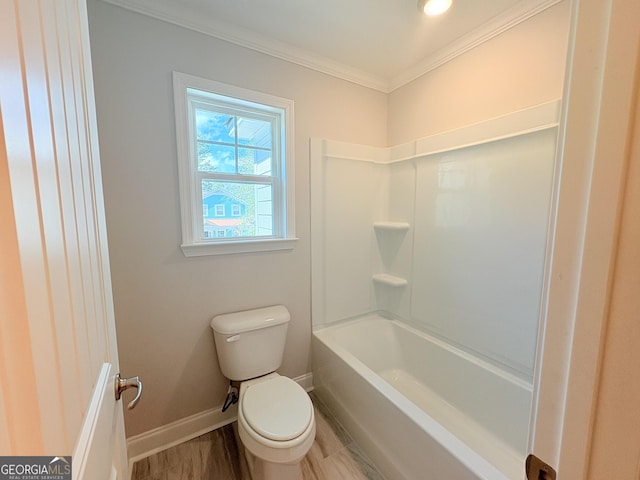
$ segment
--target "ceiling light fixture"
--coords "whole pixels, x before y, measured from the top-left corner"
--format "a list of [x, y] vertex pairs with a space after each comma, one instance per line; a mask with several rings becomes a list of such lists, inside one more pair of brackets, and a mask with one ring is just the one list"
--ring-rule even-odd
[[418, 0], [418, 6], [419, 10], [430, 16], [440, 15], [449, 9], [453, 0]]

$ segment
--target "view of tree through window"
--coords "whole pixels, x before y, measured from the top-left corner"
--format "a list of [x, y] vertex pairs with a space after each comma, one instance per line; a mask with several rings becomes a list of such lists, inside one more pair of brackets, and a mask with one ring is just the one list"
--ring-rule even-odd
[[292, 249], [297, 240], [295, 235], [294, 166], [293, 101], [286, 99], [178, 72], [173, 73], [180, 202], [182, 225], [182, 242], [180, 246], [185, 256], [194, 256], [286, 250]]
[[[194, 108], [197, 151], [197, 171], [202, 174], [201, 186], [203, 209], [203, 233], [205, 238], [273, 236], [273, 194], [270, 182], [255, 181], [255, 176], [272, 177], [273, 119], [246, 115], [242, 116], [228, 113], [222, 108], [217, 109], [207, 104], [205, 108]], [[224, 215], [208, 215], [214, 211], [211, 204], [224, 205]]]

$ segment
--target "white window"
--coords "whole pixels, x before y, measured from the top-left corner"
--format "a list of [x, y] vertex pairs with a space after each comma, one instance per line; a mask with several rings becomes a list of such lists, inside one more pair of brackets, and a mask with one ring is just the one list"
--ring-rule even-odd
[[[181, 246], [186, 256], [292, 249], [295, 242], [293, 200], [293, 101], [175, 72], [173, 76], [180, 182], [183, 242]], [[213, 205], [215, 217], [225, 217], [225, 205], [230, 205], [231, 218], [207, 220], [217, 226], [226, 228], [233, 235], [213, 236], [207, 233], [205, 219], [209, 205]]]

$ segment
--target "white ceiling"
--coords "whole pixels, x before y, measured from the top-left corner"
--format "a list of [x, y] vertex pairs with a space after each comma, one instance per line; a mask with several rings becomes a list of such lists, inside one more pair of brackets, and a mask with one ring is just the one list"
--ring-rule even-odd
[[418, 11], [417, 0], [104, 0], [111, 3], [288, 60], [386, 92], [390, 91], [410, 81], [474, 46], [558, 2], [560, 0], [454, 0], [451, 9], [440, 17], [427, 17]]

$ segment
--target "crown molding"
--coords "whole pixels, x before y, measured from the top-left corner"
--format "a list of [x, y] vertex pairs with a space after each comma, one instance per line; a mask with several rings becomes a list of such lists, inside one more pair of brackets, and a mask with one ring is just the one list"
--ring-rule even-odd
[[224, 23], [210, 17], [203, 18], [180, 9], [175, 3], [170, 6], [151, 1], [139, 0], [101, 0], [107, 3], [150, 17], [179, 26], [243, 47], [382, 92], [389, 93], [403, 86], [534, 16], [564, 0], [541, 0], [532, 5], [523, 2], [493, 19], [410, 68], [389, 79], [353, 67], [310, 52], [287, 43], [266, 37], [250, 30]]
[[299, 48], [287, 43], [270, 38], [244, 28], [223, 23], [211, 17], [202, 18], [176, 8], [145, 1], [135, 0], [101, 0], [107, 3], [153, 18], [198, 32], [243, 47], [262, 53], [376, 90], [387, 93], [389, 89], [389, 83], [387, 79], [344, 64]]

